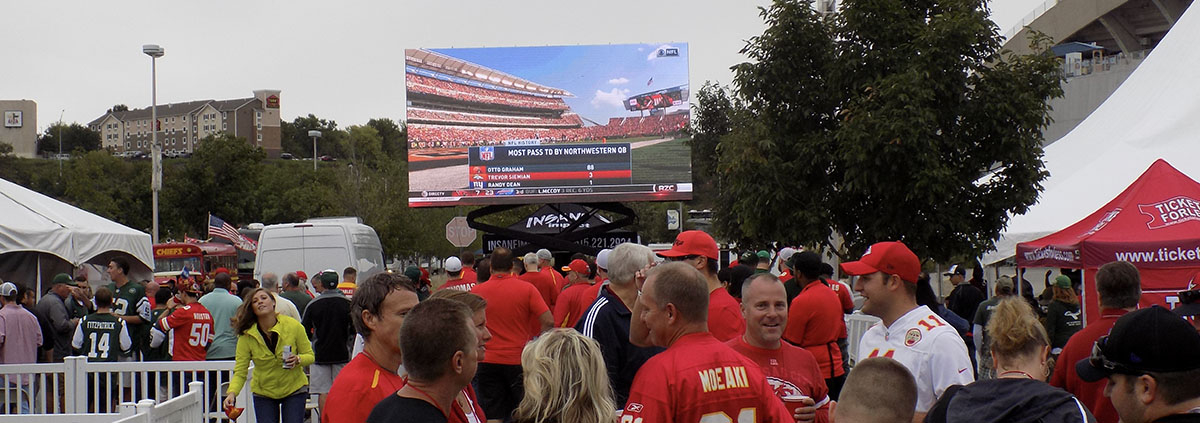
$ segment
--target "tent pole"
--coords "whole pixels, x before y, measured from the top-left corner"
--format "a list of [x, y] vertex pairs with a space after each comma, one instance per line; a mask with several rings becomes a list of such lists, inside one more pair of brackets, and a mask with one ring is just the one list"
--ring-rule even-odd
[[40, 298], [42, 282], [42, 258], [41, 254], [37, 254], [37, 271], [36, 290], [35, 297]]

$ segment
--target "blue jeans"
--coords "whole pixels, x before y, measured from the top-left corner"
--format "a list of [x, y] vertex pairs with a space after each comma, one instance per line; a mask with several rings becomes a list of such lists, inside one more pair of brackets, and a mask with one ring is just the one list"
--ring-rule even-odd
[[282, 423], [302, 423], [304, 419], [306, 399], [309, 395], [307, 389], [303, 389], [298, 392], [281, 399], [274, 399], [257, 395], [253, 395], [253, 399], [256, 418], [257, 423], [279, 423], [282, 416]]

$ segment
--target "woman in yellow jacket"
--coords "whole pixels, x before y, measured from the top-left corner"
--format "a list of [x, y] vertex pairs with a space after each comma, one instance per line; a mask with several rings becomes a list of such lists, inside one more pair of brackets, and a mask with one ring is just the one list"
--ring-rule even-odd
[[256, 419], [257, 423], [279, 423], [282, 416], [282, 423], [303, 423], [309, 381], [302, 369], [315, 361], [314, 352], [302, 325], [293, 318], [275, 313], [275, 298], [265, 289], [257, 288], [248, 295], [234, 318], [233, 328], [238, 335], [235, 369], [224, 404], [227, 409], [235, 406], [235, 397], [245, 384], [250, 361], [254, 361], [254, 373], [251, 383]]

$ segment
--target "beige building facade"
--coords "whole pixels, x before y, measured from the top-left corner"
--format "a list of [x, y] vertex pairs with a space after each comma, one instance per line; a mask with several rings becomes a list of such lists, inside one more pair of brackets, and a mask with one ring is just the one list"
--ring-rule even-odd
[[36, 144], [38, 135], [37, 124], [37, 105], [35, 101], [29, 100], [0, 100], [0, 138], [0, 142], [9, 144], [13, 146], [13, 154], [18, 157], [33, 158], [36, 153]]
[[[158, 136], [164, 152], [192, 152], [205, 137], [223, 132], [238, 137], [243, 137], [251, 144], [262, 148], [269, 158], [279, 157], [281, 141], [281, 125], [279, 109], [279, 90], [256, 90], [253, 97], [228, 100], [204, 100], [159, 105], [157, 109], [159, 123]], [[113, 152], [150, 151], [152, 137], [151, 108], [111, 112], [90, 122], [88, 127], [101, 133], [103, 147]]]

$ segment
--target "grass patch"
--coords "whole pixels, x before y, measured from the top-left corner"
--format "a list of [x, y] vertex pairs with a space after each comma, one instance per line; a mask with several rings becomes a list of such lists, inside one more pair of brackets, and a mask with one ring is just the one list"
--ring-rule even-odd
[[681, 138], [632, 150], [633, 173], [632, 182], [636, 184], [691, 181], [690, 147], [685, 142], [691, 138]]

